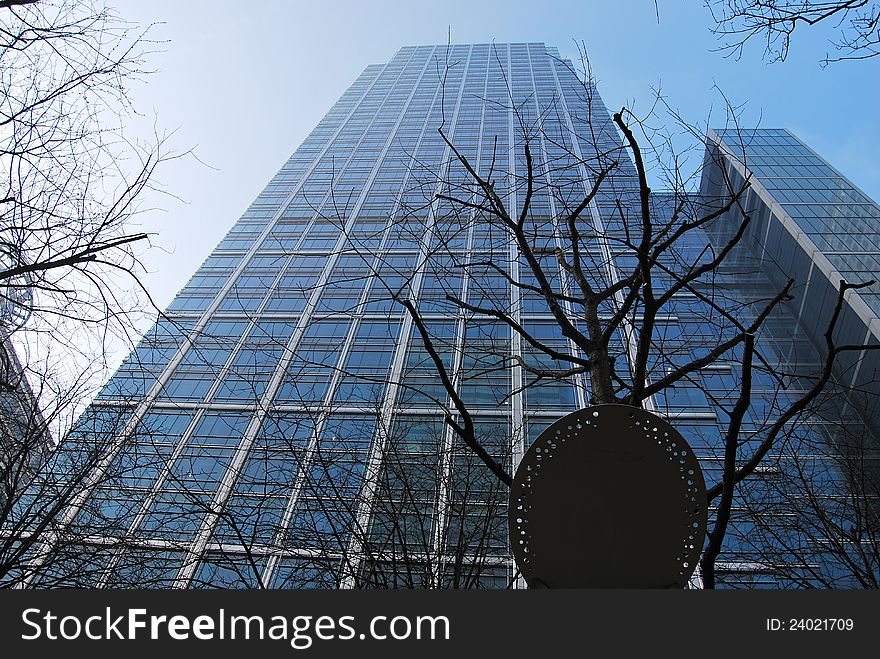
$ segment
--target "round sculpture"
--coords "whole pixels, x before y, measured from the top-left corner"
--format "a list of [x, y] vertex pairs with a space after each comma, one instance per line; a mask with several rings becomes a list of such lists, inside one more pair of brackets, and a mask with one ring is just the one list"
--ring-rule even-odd
[[684, 588], [697, 566], [706, 531], [707, 507], [705, 483], [697, 459], [683, 437], [663, 419], [642, 409], [616, 404], [594, 406], [568, 414], [545, 429], [526, 452], [516, 472], [509, 501], [509, 534], [514, 557], [528, 585], [540, 588]]

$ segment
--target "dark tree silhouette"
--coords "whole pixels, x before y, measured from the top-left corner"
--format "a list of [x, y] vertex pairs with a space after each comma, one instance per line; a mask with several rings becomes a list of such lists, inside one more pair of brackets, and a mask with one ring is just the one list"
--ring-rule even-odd
[[763, 41], [765, 57], [770, 61], [783, 61], [787, 58], [795, 30], [819, 24], [828, 26], [837, 33], [830, 43], [835, 52], [824, 57], [823, 64], [837, 61], [867, 59], [880, 55], [880, 4], [872, 0], [843, 0], [826, 2], [809, 0], [706, 0], [706, 6], [710, 9], [715, 25], [712, 31], [723, 40], [722, 49], [738, 58], [749, 41]]
[[[131, 220], [141, 209], [142, 194], [153, 186], [157, 166], [170, 157], [160, 136], [150, 143], [132, 142], [126, 136], [126, 122], [133, 114], [126, 87], [147, 71], [143, 68], [151, 45], [144, 31], [124, 22], [106, 8], [88, 2], [20, 0], [0, 3], [0, 305], [0, 430], [0, 579], [15, 584], [26, 561], [50, 545], [70, 555], [83, 536], [83, 531], [66, 536], [60, 529], [65, 510], [81, 493], [106, 452], [106, 434], [66, 441], [69, 451], [57, 452], [52, 435], [66, 432], [104, 374], [110, 340], [123, 338], [131, 344], [135, 324], [149, 309], [149, 297], [141, 286], [138, 250], [149, 243], [147, 234], [134, 230]], [[56, 556], [43, 561], [49, 567]]]
[[[724, 177], [717, 199], [700, 199], [682, 176], [676, 155], [663, 152], [669, 142], [652, 143], [650, 128], [625, 108], [609, 117], [597, 99], [586, 65], [580, 91], [585, 110], [572, 118], [592, 138], [587, 148], [577, 142], [558, 108], [538, 108], [533, 98], [507, 90], [507, 98], [486, 100], [487, 112], [512, 112], [518, 123], [515, 144], [481, 153], [474, 146], [460, 147], [442, 124], [437, 131], [449, 157], [440, 169], [416, 165], [392, 220], [392, 229], [422, 247], [419, 263], [403, 263], [357, 245], [362, 236], [350, 234], [350, 243], [371, 269], [385, 296], [406, 311], [416, 340], [443, 387], [431, 395], [441, 404], [454, 437], [505, 486], [511, 484], [509, 453], [500, 459], [484, 445], [474, 412], [482, 404], [468, 394], [469, 384], [494, 388], [502, 405], [517, 395], [539, 397], [562, 384], [581, 381], [588, 404], [619, 403], [660, 411], [676, 407], [676, 398], [697, 390], [718, 411], [723, 430], [716, 444], [717, 467], [706, 473], [713, 518], [700, 566], [703, 587], [715, 587], [715, 565], [725, 545], [731, 512], [740, 505], [737, 495], [766, 460], [788, 442], [791, 422], [808, 417], [834, 376], [838, 358], [842, 353], [876, 349], [876, 345], [837, 345], [834, 334], [847, 291], [871, 286], [875, 282], [840, 283], [835, 311], [824, 322], [826, 343], [815, 373], [797, 379], [810, 381], [798, 394], [786, 391], [793, 379], [775, 359], [767, 323], [783, 315], [796, 283], [792, 278], [775, 290], [747, 251], [754, 208], [748, 200], [749, 180], [729, 180], [719, 152], [708, 143], [705, 167]], [[718, 401], [701, 383], [701, 373], [738, 364], [737, 396]], [[449, 336], [431, 315], [438, 307], [458, 312], [465, 328]], [[657, 194], [648, 182], [649, 167], [664, 173], [668, 190]], [[552, 322], [532, 327], [522, 309], [551, 315]], [[764, 283], [750, 295], [735, 285], [745, 275]], [[669, 318], [690, 314], [686, 332], [671, 332]], [[512, 372], [516, 383], [511, 391], [492, 377]], [[599, 203], [614, 213], [602, 223], [593, 211]], [[752, 390], [754, 370], [762, 372], [761, 393]], [[522, 348], [518, 355], [500, 335], [508, 333]], [[475, 333], [496, 339], [468, 344]], [[468, 234], [481, 248], [465, 249]], [[336, 212], [344, 218], [344, 199]]]

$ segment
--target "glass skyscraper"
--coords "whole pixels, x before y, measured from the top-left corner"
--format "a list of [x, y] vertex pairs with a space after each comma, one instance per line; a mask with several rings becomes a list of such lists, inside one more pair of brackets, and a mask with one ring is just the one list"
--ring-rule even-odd
[[[840, 280], [858, 283], [876, 279], [880, 272], [880, 207], [817, 154], [787, 130], [710, 131], [707, 159], [715, 159], [718, 165], [706, 169], [701, 192], [703, 196], [714, 196], [722, 167], [735, 183], [748, 176], [751, 182], [748, 203], [756, 219], [750, 226], [752, 250], [762, 262], [762, 269], [775, 283], [790, 276], [796, 281], [797, 302], [793, 309], [798, 325], [814, 343], [823, 346], [825, 326], [818, 320], [830, 317]], [[849, 291], [835, 338], [838, 344], [876, 344], [880, 338], [880, 286]], [[845, 383], [859, 399], [865, 421], [877, 432], [876, 407], [880, 399], [877, 377], [880, 355], [875, 351], [858, 351], [842, 357], [841, 372], [846, 374]]]
[[[468, 161], [515, 216], [529, 197], [528, 230], [534, 254], [571, 319], [577, 286], [565, 269], [565, 217], [603, 180], [578, 222], [595, 283], [614, 282], [635, 263], [626, 219], [640, 205], [637, 172], [593, 84], [582, 80], [556, 50], [539, 43], [404, 47], [385, 65], [368, 66], [238, 220], [76, 424], [39, 484], [68, 497], [50, 536], [29, 548], [27, 585], [104, 587], [521, 587], [507, 539], [507, 489], [449, 427], [464, 420], [438, 374], [437, 360], [470, 412], [480, 443], [511, 474], [529, 443], [552, 421], [591, 402], [590, 376], [581, 369], [559, 378], [538, 375], [563, 363], [552, 354], [578, 355], [580, 349], [561, 329], [516, 245], [497, 223], [485, 222]], [[662, 223], [707, 199], [724, 197], [719, 181], [754, 172], [745, 204], [759, 209], [746, 240], [713, 276], [712, 291], [737, 304], [737, 318], [747, 319], [778, 290], [780, 271], [795, 276], [803, 294], [773, 312], [757, 342], [765, 362], [786, 371], [791, 386], [781, 389], [772, 368], [755, 372], [756, 403], [746, 419], [747, 432], [756, 437], [772, 415], [804, 391], [803, 374], [818, 370], [821, 333], [812, 334], [829, 303], [819, 278], [876, 271], [876, 242], [859, 234], [880, 225], [878, 208], [786, 131], [751, 132], [745, 153], [736, 153], [732, 134], [711, 133], [700, 199], [654, 192], [652, 213]], [[797, 511], [770, 485], [737, 508], [718, 568], [719, 584], [739, 587], [806, 585], [826, 576], [837, 585], [851, 585], [846, 568], [823, 554], [823, 539], [782, 524]], [[737, 395], [738, 369], [734, 353], [647, 399], [645, 406], [670, 418], [698, 454], [709, 484], [719, 482], [723, 457], [722, 424]], [[713, 324], [697, 308], [700, 291], [678, 293], [662, 311], [650, 376], [655, 378], [717, 344], [733, 327], [719, 318]], [[781, 482], [804, 441], [833, 448], [842, 429], [866, 429], [858, 399], [849, 407], [800, 425], [762, 467], [758, 480]], [[668, 267], [701, 261], [725, 229], [723, 216], [707, 231], [689, 231], [669, 256]], [[633, 355], [634, 319], [610, 336], [610, 349], [622, 387]], [[874, 363], [857, 354], [840, 368], [865, 396], [873, 395]], [[848, 301], [846, 327], [861, 318], [865, 332], [877, 330], [875, 297]], [[842, 487], [832, 449], [809, 455], [824, 487]], [[775, 235], [785, 230], [814, 241], [801, 260]], [[623, 296], [610, 296], [600, 311], [611, 316], [619, 309]], [[475, 309], [499, 309], [523, 331]], [[537, 172], [530, 192], [523, 183], [529, 166]], [[30, 493], [21, 507], [35, 506], [41, 494]]]

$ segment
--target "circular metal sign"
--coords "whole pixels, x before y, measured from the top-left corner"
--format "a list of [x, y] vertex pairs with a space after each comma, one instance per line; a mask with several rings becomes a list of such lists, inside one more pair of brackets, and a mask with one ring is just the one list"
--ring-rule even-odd
[[693, 573], [702, 549], [707, 523], [706, 487], [697, 459], [683, 437], [663, 419], [640, 408], [611, 404], [585, 408], [561, 418], [542, 432], [525, 454], [515, 474], [509, 502], [509, 532], [514, 558], [530, 587], [641, 588], [684, 588]]

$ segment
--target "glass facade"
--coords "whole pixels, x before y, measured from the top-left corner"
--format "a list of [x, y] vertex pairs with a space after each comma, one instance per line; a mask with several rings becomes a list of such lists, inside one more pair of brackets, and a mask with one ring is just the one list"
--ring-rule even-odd
[[[707, 158], [717, 158], [717, 165], [706, 168], [701, 192], [704, 197], [715, 196], [720, 181], [726, 178], [738, 185], [748, 177], [750, 185], [747, 202], [755, 217], [748, 233], [752, 251], [759, 258], [763, 270], [777, 285], [789, 277], [795, 280], [794, 314], [805, 335], [823, 350], [825, 325], [819, 321], [830, 317], [841, 280], [855, 285], [876, 280], [880, 271], [880, 207], [790, 132], [783, 129], [750, 129], [710, 132]], [[877, 344], [880, 340], [880, 287], [874, 285], [848, 291], [834, 338], [838, 345]], [[876, 435], [879, 429], [877, 412], [880, 390], [877, 375], [880, 370], [880, 355], [874, 350], [841, 355], [837, 376], [855, 398], [865, 420]]]
[[[536, 370], [560, 365], [553, 352], [576, 357], [581, 349], [562, 332], [511, 238], [473, 208], [450, 200], [474, 198], [473, 180], [451, 146], [482, 172], [496, 171], [495, 192], [516, 212], [530, 195], [529, 235], [550, 285], [564, 297], [575, 285], [556, 255], [565, 249], [563, 219], [589, 192], [609, 154], [616, 154], [615, 167], [585, 213], [581, 230], [591, 236], [583, 255], [597, 284], [613, 282], [634, 263], [626, 217], [639, 203], [637, 176], [610, 116], [591, 83], [584, 83], [552, 47], [526, 43], [405, 47], [386, 64], [367, 67], [280, 170], [207, 259], [81, 417], [45, 477], [61, 482], [88, 471], [88, 487], [72, 499], [58, 531], [76, 538], [65, 561], [33, 553], [38, 572], [29, 585], [345, 588], [522, 586], [510, 556], [506, 523], [507, 490], [454, 434], [445, 418], [457, 419], [434, 362], [441, 359], [473, 418], [481, 443], [511, 473], [531, 440], [554, 419], [590, 403], [590, 377], [582, 371], [558, 378], [533, 377]], [[849, 273], [866, 269], [871, 240], [838, 231], [829, 219], [845, 212], [848, 225], [875, 217], [878, 208], [785, 132], [753, 154], [749, 165], [775, 199]], [[722, 425], [740, 387], [735, 353], [650, 398], [645, 405], [671, 418], [699, 456], [708, 483], [718, 483], [723, 456]], [[756, 507], [737, 509], [718, 569], [721, 585], [777, 587], [810, 581], [789, 555], [798, 542], [816, 556], [815, 538], [786, 530], [786, 541], [768, 551], [776, 527], [758, 528], [755, 517], [769, 518]], [[734, 325], [707, 324], [697, 294], [684, 291], [664, 306], [649, 375], [655, 379], [717, 345]], [[746, 319], [776, 289], [755, 241], [723, 264], [715, 281]], [[758, 341], [765, 360], [792, 370], [818, 369], [819, 355], [790, 304], [775, 311]], [[756, 402], [745, 421], [749, 438], [807, 386], [796, 378], [781, 392], [771, 373], [755, 373]], [[669, 268], [704, 260], [713, 235], [694, 230], [664, 259]], [[632, 357], [634, 323], [627, 320], [609, 344], [621, 374]], [[655, 193], [654, 215], [668, 222], [688, 199]], [[530, 194], [523, 186], [526, 140], [534, 151], [537, 184]], [[838, 421], [810, 425], [807, 438], [833, 443]], [[784, 469], [794, 440], [774, 453], [762, 479]], [[523, 331], [466, 307], [502, 309]], [[401, 300], [417, 307], [431, 341], [431, 351]], [[774, 502], [769, 517], [790, 514], [784, 503]], [[613, 296], [602, 311], [613, 314], [621, 300]]]
[[[719, 131], [718, 137], [723, 141], [727, 138], [732, 155], [748, 168], [758, 183], [762, 196], [775, 202], [846, 280], [857, 281], [880, 271], [880, 207], [789, 131], [780, 129], [762, 129], [742, 131]], [[880, 291], [866, 289], [859, 293], [875, 316], [880, 315]]]

